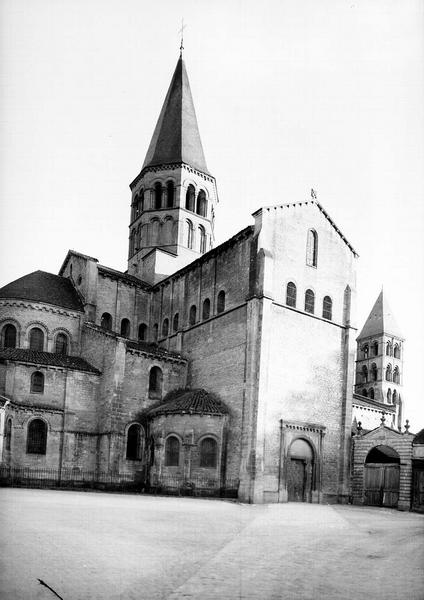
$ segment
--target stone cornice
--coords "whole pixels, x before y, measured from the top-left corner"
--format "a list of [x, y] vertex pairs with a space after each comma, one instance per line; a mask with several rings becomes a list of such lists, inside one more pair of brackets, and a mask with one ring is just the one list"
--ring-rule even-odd
[[50, 305], [37, 302], [37, 303], [30, 302], [17, 299], [12, 299], [8, 300], [0, 300], [0, 307], [11, 307], [22, 308], [40, 311], [41, 312], [48, 312], [54, 314], [58, 314], [62, 316], [68, 316], [72, 318], [79, 319], [82, 313], [78, 311], [72, 311], [68, 309], [60, 308]]
[[167, 171], [182, 168], [201, 177], [202, 178], [213, 183], [216, 181], [214, 177], [196, 169], [185, 163], [180, 162], [178, 163], [173, 163], [154, 165], [149, 166], [144, 168], [130, 184], [130, 189], [133, 190], [139, 181], [146, 173], [151, 172]]

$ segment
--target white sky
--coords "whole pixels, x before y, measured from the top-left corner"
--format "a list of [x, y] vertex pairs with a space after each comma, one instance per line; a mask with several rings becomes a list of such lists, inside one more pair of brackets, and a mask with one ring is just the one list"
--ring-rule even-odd
[[424, 261], [424, 2], [403, 0], [271, 0], [260, 2], [228, 0], [159, 1], [125, 0], [0, 0], [0, 153], [1, 177], [0, 286], [38, 268], [57, 273], [69, 247], [96, 257], [104, 264], [125, 271], [130, 197], [128, 185], [139, 172], [178, 57], [180, 17], [185, 18], [185, 57], [208, 167], [217, 179], [220, 201], [216, 222], [217, 244], [252, 222], [251, 213], [262, 205], [298, 201], [309, 198], [311, 186], [318, 191], [318, 199], [360, 254], [358, 265], [358, 327], [362, 326], [383, 284], [406, 341], [404, 378], [406, 411], [414, 432], [424, 427], [421, 372], [424, 367], [423, 319]]

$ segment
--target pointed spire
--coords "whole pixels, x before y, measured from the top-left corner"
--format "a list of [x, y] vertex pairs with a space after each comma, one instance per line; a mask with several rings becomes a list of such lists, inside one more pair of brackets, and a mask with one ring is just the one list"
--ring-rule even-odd
[[383, 287], [371, 311], [358, 338], [359, 339], [383, 334], [383, 333], [403, 339], [403, 335], [393, 315], [393, 313], [383, 292]]
[[168, 91], [143, 165], [143, 169], [150, 166], [155, 166], [172, 163], [185, 163], [204, 173], [209, 174], [204, 155], [188, 78], [184, 62], [181, 55], [180, 56]]

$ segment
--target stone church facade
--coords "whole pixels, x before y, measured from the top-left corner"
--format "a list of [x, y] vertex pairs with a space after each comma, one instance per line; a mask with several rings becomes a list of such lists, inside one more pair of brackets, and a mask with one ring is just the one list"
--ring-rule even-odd
[[[128, 267], [124, 273], [101, 265], [96, 258], [69, 250], [58, 275], [37, 271], [0, 288], [0, 452], [3, 468], [52, 474], [60, 482], [78, 483], [89, 472], [92, 482], [135, 482], [139, 488], [232, 495], [246, 502], [283, 502], [289, 500], [317, 502], [347, 502], [350, 494], [350, 455], [355, 362], [356, 252], [316, 199], [259, 208], [253, 215], [253, 222], [221, 245], [214, 247], [214, 221], [217, 210], [216, 184], [206, 165], [184, 61], [180, 56], [141, 171], [131, 184]], [[361, 388], [357, 399], [367, 402]]]

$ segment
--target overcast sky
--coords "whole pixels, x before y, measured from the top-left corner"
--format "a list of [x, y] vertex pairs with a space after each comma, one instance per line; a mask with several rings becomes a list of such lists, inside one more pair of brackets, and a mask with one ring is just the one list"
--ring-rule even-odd
[[128, 185], [139, 172], [178, 57], [180, 21], [185, 18], [185, 57], [208, 167], [216, 177], [220, 200], [216, 221], [217, 244], [252, 222], [251, 213], [260, 206], [305, 200], [315, 188], [318, 199], [361, 256], [358, 262], [358, 327], [365, 321], [382, 285], [406, 339], [404, 379], [406, 411], [415, 432], [424, 426], [424, 406], [421, 377], [424, 366], [423, 318], [424, 276], [424, 1], [330, 0], [213, 1], [73, 0], [0, 0], [0, 147], [1, 185], [0, 286], [38, 268], [57, 273], [69, 247], [98, 258], [101, 263], [125, 271], [126, 265], [130, 195]]

